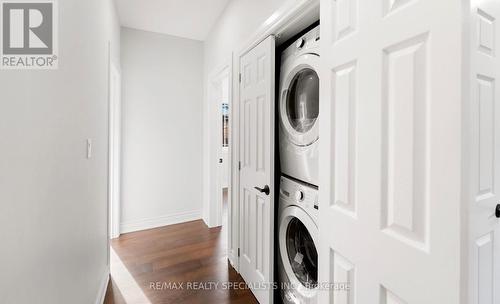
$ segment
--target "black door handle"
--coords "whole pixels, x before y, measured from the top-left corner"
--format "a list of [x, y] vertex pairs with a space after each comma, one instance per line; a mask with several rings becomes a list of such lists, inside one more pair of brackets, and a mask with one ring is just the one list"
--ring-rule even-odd
[[495, 212], [495, 216], [498, 218], [500, 218], [500, 204], [497, 204]]
[[223, 163], [223, 159], [221, 157], [219, 160], [219, 163]]
[[268, 185], [264, 185], [266, 186], [263, 188], [255, 187], [253, 187], [257, 190], [262, 193], [266, 193], [264, 194], [268, 195], [270, 194], [270, 189]]

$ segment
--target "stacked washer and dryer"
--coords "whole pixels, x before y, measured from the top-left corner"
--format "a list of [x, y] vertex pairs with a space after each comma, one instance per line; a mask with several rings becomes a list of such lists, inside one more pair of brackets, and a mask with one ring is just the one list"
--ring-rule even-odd
[[318, 239], [318, 146], [319, 132], [318, 127], [319, 105], [319, 79], [318, 75], [319, 61], [319, 25], [303, 35], [282, 52], [281, 57], [279, 92], [279, 139], [280, 163], [281, 171], [278, 216], [278, 272], [281, 288], [280, 293], [284, 304], [301, 303], [308, 304], [317, 303], [318, 267], [318, 257], [316, 246]]

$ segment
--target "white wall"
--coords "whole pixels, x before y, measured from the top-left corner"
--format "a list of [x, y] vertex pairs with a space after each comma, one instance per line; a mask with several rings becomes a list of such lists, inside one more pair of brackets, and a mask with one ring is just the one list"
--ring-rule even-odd
[[[294, 3], [299, 0], [231, 0], [228, 5], [210, 32], [204, 44], [204, 61], [205, 65], [204, 76], [205, 83], [203, 116], [204, 118], [204, 140], [203, 144], [204, 154], [203, 169], [204, 174], [203, 187], [204, 185], [203, 217], [209, 226], [213, 225], [216, 216], [210, 206], [216, 202], [215, 180], [210, 178], [210, 164], [217, 161], [217, 157], [211, 157], [209, 142], [216, 140], [215, 135], [209, 131], [210, 121], [208, 108], [209, 102], [207, 85], [209, 76], [222, 67], [230, 64], [233, 59], [233, 53], [238, 52], [240, 47], [257, 31], [268, 18], [280, 8], [286, 4]], [[234, 62], [232, 75], [236, 75], [234, 70], [238, 65]], [[237, 130], [232, 126], [230, 135]]]
[[[108, 146], [107, 142], [108, 122], [108, 41], [111, 41], [113, 61], [119, 63], [119, 27], [112, 0], [59, 0], [59, 69], [50, 71], [0, 71], [0, 137], [2, 141], [0, 153], [0, 303], [45, 303], [49, 304], [66, 303], [84, 304], [95, 303], [101, 283], [108, 270], [107, 255], [107, 181]], [[93, 138], [93, 156], [90, 160], [86, 159], [86, 138]]]
[[237, 51], [262, 25], [264, 21], [287, 2], [292, 3], [298, 0], [232, 0], [228, 5], [208, 36], [205, 42], [205, 62], [206, 72], [209, 73], [213, 68], [230, 59], [232, 51]]
[[202, 201], [202, 131], [203, 65], [203, 42], [126, 28], [122, 28], [121, 36], [122, 46], [122, 100], [123, 110], [122, 149], [123, 153], [122, 208], [121, 222], [123, 232], [159, 226], [201, 217]]

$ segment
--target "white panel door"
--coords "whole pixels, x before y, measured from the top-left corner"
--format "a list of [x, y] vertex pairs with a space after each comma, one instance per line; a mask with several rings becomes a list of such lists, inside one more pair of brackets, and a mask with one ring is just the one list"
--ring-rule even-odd
[[471, 281], [469, 299], [470, 304], [500, 304], [500, 221], [495, 214], [496, 207], [500, 202], [500, 85], [500, 62], [498, 48], [500, 40], [500, 30], [498, 23], [500, 16], [500, 2], [496, 0], [473, 0], [471, 8], [471, 83], [470, 114], [472, 143], [470, 143], [471, 167], [471, 180], [470, 220], [469, 277]]
[[351, 304], [459, 304], [460, 255], [461, 79], [461, 1], [451, 0], [321, 0], [321, 78], [320, 163], [319, 276], [322, 283], [349, 283], [349, 291], [337, 291], [332, 284], [327, 292], [320, 292], [320, 303]]
[[240, 160], [241, 164], [240, 183], [240, 272], [245, 281], [250, 285], [255, 296], [261, 304], [272, 303], [272, 291], [269, 287], [269, 283], [273, 281], [274, 231], [274, 126], [274, 64], [275, 38], [271, 36], [240, 58], [241, 81], [240, 86]]

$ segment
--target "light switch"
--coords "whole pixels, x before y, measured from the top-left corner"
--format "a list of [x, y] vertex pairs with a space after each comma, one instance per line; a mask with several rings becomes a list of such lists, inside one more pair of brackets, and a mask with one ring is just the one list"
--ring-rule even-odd
[[87, 139], [87, 159], [90, 159], [92, 156], [92, 139]]

